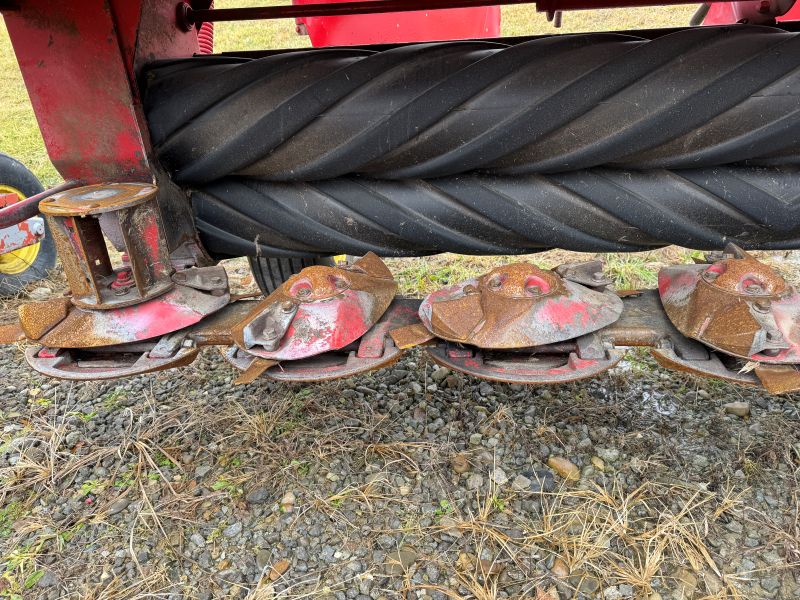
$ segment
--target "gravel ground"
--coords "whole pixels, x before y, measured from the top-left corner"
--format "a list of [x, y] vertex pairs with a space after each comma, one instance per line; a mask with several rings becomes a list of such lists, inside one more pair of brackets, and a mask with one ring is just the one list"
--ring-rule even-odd
[[[477, 381], [434, 368], [422, 353], [413, 352], [392, 368], [338, 383], [306, 388], [266, 382], [234, 387], [232, 373], [216, 352], [209, 351], [190, 368], [108, 384], [53, 383], [28, 371], [15, 348], [2, 350], [5, 378], [2, 390], [3, 430], [0, 476], [4, 480], [0, 538], [5, 570], [0, 597], [59, 598], [319, 598], [796, 598], [800, 596], [797, 476], [800, 457], [799, 397], [772, 398], [713, 382], [696, 380], [659, 371], [650, 359], [639, 354], [609, 375], [588, 383], [533, 389]], [[747, 402], [748, 417], [727, 413], [724, 403]]]
[[189, 368], [109, 383], [79, 384], [46, 380], [25, 367], [19, 348], [0, 349], [4, 378], [0, 384], [0, 598], [252, 598], [458, 599], [529, 598], [537, 600], [646, 598], [651, 599], [800, 598], [800, 510], [798, 498], [800, 467], [800, 395], [777, 397], [660, 370], [646, 353], [636, 352], [618, 368], [596, 380], [551, 388], [526, 388], [478, 381], [434, 366], [424, 352], [412, 351], [395, 366], [353, 379], [308, 387], [262, 382], [234, 387], [235, 375], [215, 350], [208, 350]]

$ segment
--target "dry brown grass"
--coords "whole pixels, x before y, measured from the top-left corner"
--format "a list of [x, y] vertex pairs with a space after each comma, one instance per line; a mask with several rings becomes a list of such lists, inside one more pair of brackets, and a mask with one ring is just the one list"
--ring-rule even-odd
[[[705, 540], [711, 528], [722, 518], [740, 516], [744, 508], [740, 493], [703, 491], [690, 486], [661, 484], [649, 482], [627, 492], [621, 486], [576, 488], [565, 486], [541, 497], [541, 513], [534, 518], [513, 513], [505, 507], [512, 499], [498, 500], [496, 486], [479, 499], [479, 509], [453, 515], [446, 527], [438, 526], [438, 530], [457, 530], [470, 540], [474, 552], [456, 562], [458, 580], [468, 595], [443, 586], [412, 586], [416, 589], [436, 590], [454, 599], [494, 600], [502, 588], [497, 577], [509, 563], [531, 574], [523, 583], [526, 590], [519, 598], [545, 598], [547, 589], [558, 583], [575, 590], [589, 580], [599, 591], [611, 585], [629, 584], [635, 588], [637, 598], [647, 598], [656, 579], [671, 585], [672, 573], [682, 565], [697, 573], [710, 572], [722, 582], [723, 589], [714, 598], [741, 598], [737, 577], [725, 572], [725, 566], [714, 560]], [[561, 578], [556, 574], [542, 576], [536, 567], [550, 556], [564, 563], [570, 575]], [[516, 530], [524, 532], [521, 537], [510, 537], [510, 528], [497, 526], [493, 518], [499, 512], [507, 512]], [[488, 550], [494, 559], [481, 561], [475, 558]]]

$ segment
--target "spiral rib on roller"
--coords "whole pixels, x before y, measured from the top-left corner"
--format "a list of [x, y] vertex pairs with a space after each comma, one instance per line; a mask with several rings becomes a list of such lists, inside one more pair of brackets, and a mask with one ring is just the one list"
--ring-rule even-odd
[[471, 254], [522, 254], [553, 247], [590, 252], [638, 251], [673, 244], [699, 249], [720, 249], [730, 240], [748, 249], [800, 248], [800, 170], [796, 168], [720, 168], [679, 171], [626, 171], [600, 168], [572, 173], [508, 177], [472, 174], [439, 179], [394, 181], [353, 177], [315, 182], [289, 183], [230, 178], [204, 186], [192, 194], [197, 226], [206, 248], [218, 255], [309, 256], [345, 253], [359, 255], [371, 250], [382, 256], [409, 256], [448, 252]]
[[145, 105], [158, 155], [182, 184], [202, 184], [234, 173], [274, 181], [316, 181], [355, 173], [390, 179], [442, 177], [476, 170], [516, 175], [563, 172], [603, 166], [630, 168], [694, 168], [734, 163], [780, 165], [800, 163], [800, 36], [767, 27], [744, 26], [728, 28], [693, 28], [649, 40], [618, 34], [557, 35], [511, 46], [490, 42], [455, 42], [409, 45], [379, 52], [357, 49], [327, 49], [285, 53], [255, 60], [224, 58], [194, 58], [152, 69]]

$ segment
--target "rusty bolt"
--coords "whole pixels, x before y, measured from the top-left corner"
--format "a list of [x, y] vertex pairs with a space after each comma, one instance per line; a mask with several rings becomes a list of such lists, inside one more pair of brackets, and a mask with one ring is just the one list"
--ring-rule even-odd
[[262, 332], [263, 336], [267, 340], [273, 340], [278, 337], [278, 332], [275, 326], [272, 322], [268, 322], [265, 326]]
[[495, 276], [489, 280], [487, 284], [489, 288], [494, 289], [499, 289], [502, 285], [502, 283], [499, 277]]
[[768, 313], [771, 309], [771, 302], [768, 300], [762, 300], [754, 303], [753, 306], [756, 311], [763, 313]]
[[540, 295], [542, 292], [541, 287], [537, 285], [532, 285], [527, 287], [526, 286], [526, 291], [531, 294], [534, 295]]
[[745, 291], [749, 294], [755, 295], [763, 293], [763, 288], [760, 284], [752, 283], [746, 286]]
[[282, 312], [287, 313], [289, 313], [293, 311], [295, 307], [294, 303], [288, 300], [285, 301], [281, 303], [281, 308]]

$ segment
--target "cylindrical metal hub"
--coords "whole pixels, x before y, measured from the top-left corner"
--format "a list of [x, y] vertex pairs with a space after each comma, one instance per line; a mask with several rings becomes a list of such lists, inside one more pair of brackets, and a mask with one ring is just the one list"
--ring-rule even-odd
[[[40, 210], [47, 217], [72, 293], [72, 303], [83, 308], [110, 309], [137, 304], [163, 294], [174, 286], [170, 277], [173, 271], [169, 259], [169, 252], [156, 199], [157, 187], [149, 184], [131, 183], [95, 185], [72, 189], [52, 196], [40, 203]], [[122, 267], [114, 270], [104, 234], [122, 251]]]

